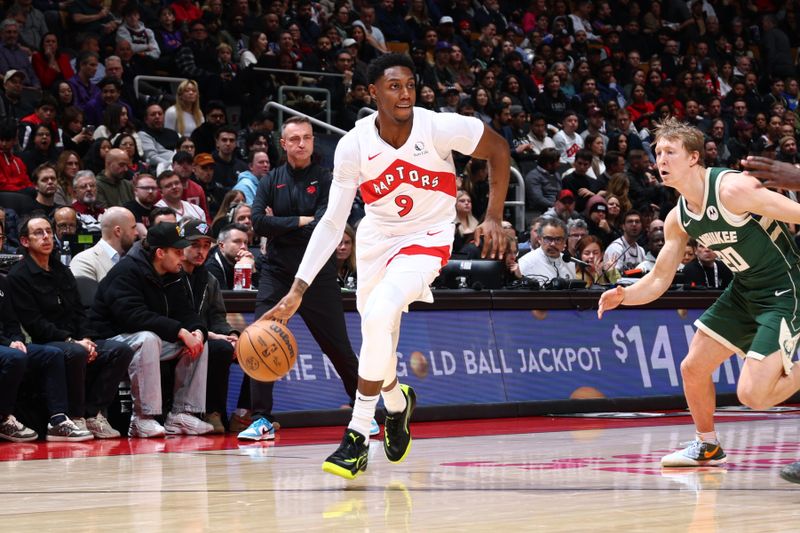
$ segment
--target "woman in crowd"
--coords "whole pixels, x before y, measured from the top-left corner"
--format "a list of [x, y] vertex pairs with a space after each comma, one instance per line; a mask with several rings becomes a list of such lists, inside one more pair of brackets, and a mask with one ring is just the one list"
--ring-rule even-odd
[[632, 208], [633, 206], [629, 196], [630, 185], [628, 176], [623, 172], [612, 174], [606, 189], [607, 195], [606, 193], [607, 202], [611, 197], [616, 197], [619, 202], [619, 208], [623, 214]]
[[51, 86], [51, 91], [57, 102], [57, 106], [56, 115], [58, 119], [61, 119], [66, 108], [74, 106], [74, 94], [71, 86], [66, 81], [58, 80]]
[[662, 88], [663, 80], [662, 73], [658, 70], [650, 70], [647, 76], [647, 83], [645, 87], [647, 100], [654, 102], [661, 98], [662, 94]]
[[266, 55], [269, 49], [269, 44], [267, 36], [264, 32], [257, 31], [250, 34], [248, 45], [248, 49], [241, 54], [239, 65], [242, 70], [247, 69], [248, 67], [257, 65], [261, 57]]
[[621, 217], [623, 212], [622, 209], [622, 201], [616, 194], [606, 194], [606, 201], [608, 209], [606, 216], [606, 219], [611, 227], [615, 228], [616, 231], [621, 231], [622, 222]]
[[640, 85], [645, 88], [647, 81], [647, 75], [644, 70], [640, 68], [636, 68], [633, 72], [631, 76], [630, 81], [624, 86], [623, 91], [627, 102], [633, 102], [632, 94], [633, 90], [636, 85]]
[[331, 25], [335, 28], [341, 39], [346, 39], [349, 35], [352, 29], [352, 23], [350, 3], [345, 1], [338, 2], [334, 11], [334, 15], [331, 19]]
[[649, 128], [650, 117], [655, 110], [654, 104], [648, 100], [645, 87], [639, 84], [635, 84], [631, 91], [630, 103], [626, 108], [630, 114], [631, 121], [641, 128]]
[[606, 153], [604, 140], [601, 134], [589, 134], [584, 140], [584, 146], [592, 152], [592, 162], [587, 174], [590, 177], [594, 179], [599, 179], [606, 169], [603, 159]]
[[450, 67], [456, 76], [455, 81], [462, 87], [462, 92], [468, 94], [471, 90], [475, 83], [475, 77], [467, 61], [464, 53], [459, 45], [453, 43], [450, 53]]
[[215, 216], [212, 221], [212, 236], [217, 237], [221, 229], [230, 223], [229, 214], [232, 205], [245, 203], [246, 198], [243, 192], [238, 190], [231, 190], [226, 193]]
[[734, 72], [734, 65], [732, 61], [728, 59], [723, 59], [719, 71], [715, 79], [711, 79], [717, 89], [717, 96], [724, 98], [732, 89], [734, 78], [733, 74]]
[[419, 97], [417, 102], [417, 106], [433, 111], [436, 111], [437, 108], [436, 95], [433, 89], [428, 85], [421, 85], [419, 91]]
[[180, 137], [176, 146], [176, 151], [183, 151], [188, 153], [193, 156], [197, 155], [196, 154], [196, 148], [195, 144], [190, 137], [184, 136]]
[[346, 226], [340, 242], [335, 251], [337, 268], [337, 277], [340, 287], [354, 290], [356, 286], [356, 280], [357, 276], [356, 269], [356, 234], [352, 227], [348, 224]]
[[38, 79], [40, 80], [42, 89], [46, 90], [52, 88], [58, 80], [68, 80], [75, 74], [70, 64], [70, 56], [60, 50], [57, 36], [53, 33], [46, 33], [42, 38], [39, 51], [34, 52], [31, 58], [32, 67]]
[[[518, 77], [514, 74], [510, 74], [503, 80], [501, 88], [504, 95], [508, 95], [511, 99], [513, 105], [518, 105], [522, 106], [526, 113], [531, 114], [534, 112], [534, 107], [533, 102], [529, 95], [527, 94]], [[553, 76], [558, 77], [554, 73]]]
[[112, 144], [114, 148], [119, 148], [126, 152], [129, 158], [129, 173], [130, 177], [139, 173], [148, 172], [149, 167], [143, 159], [139, 142], [135, 134], [124, 133], [117, 136]]
[[618, 129], [617, 118], [617, 114], [620, 108], [620, 107], [616, 99], [609, 99], [602, 108], [605, 118], [606, 127], [606, 131], [613, 131]]
[[693, 78], [691, 70], [683, 70], [678, 73], [676, 82], [677, 90], [676, 96], [681, 102], [685, 102], [690, 99], [693, 91]]
[[768, 131], [768, 120], [767, 115], [763, 112], [759, 112], [755, 114], [753, 121], [754, 127], [752, 139], [758, 139], [759, 137], [766, 136]]
[[417, 41], [422, 40], [427, 29], [436, 26], [430, 16], [426, 0], [411, 0], [408, 11], [404, 19], [405, 22], [413, 34], [413, 41]]
[[456, 201], [456, 208], [455, 227], [456, 231], [453, 249], [456, 252], [460, 251], [465, 245], [471, 243], [473, 239], [473, 235], [479, 223], [472, 213], [472, 202], [469, 193], [463, 189], [458, 191]]
[[474, 109], [474, 116], [480, 119], [487, 124], [491, 123], [492, 119], [491, 112], [492, 100], [489, 92], [483, 87], [477, 86], [479, 87], [474, 88], [470, 99]]
[[63, 148], [75, 151], [82, 157], [86, 155], [92, 144], [93, 129], [84, 126], [84, 114], [80, 109], [74, 106], [65, 108], [61, 117], [62, 138]]
[[366, 32], [363, 25], [360, 21], [356, 21], [353, 25], [351, 32], [351, 36], [356, 42], [358, 49], [357, 55], [360, 60], [368, 63], [379, 55], [389, 52], [387, 48], [376, 41], [374, 37]]
[[567, 97], [571, 99], [576, 95], [577, 91], [576, 86], [573, 82], [566, 62], [558, 61], [551, 66], [550, 71], [554, 73], [559, 77], [560, 83], [560, 88]]
[[64, 150], [59, 156], [56, 162], [57, 186], [55, 197], [55, 203], [58, 205], [71, 205], [73, 198], [73, 181], [77, 173], [81, 168], [80, 158], [77, 153], [71, 150]]
[[576, 271], [577, 277], [585, 282], [587, 288], [597, 285], [613, 285], [621, 276], [613, 264], [604, 264], [603, 260], [604, 252], [600, 238], [593, 235], [586, 235], [579, 240], [576, 246], [576, 256], [589, 265], [587, 268], [579, 264], [576, 265]]
[[627, 137], [618, 133], [611, 135], [608, 140], [607, 151], [611, 151], [614, 150], [620, 152], [627, 161], [628, 153], [629, 149]]
[[127, 107], [117, 103], [109, 103], [103, 113], [103, 123], [94, 130], [93, 137], [95, 139], [103, 137], [114, 141], [119, 134], [126, 133], [133, 133], [135, 129], [129, 116]]
[[59, 150], [55, 146], [53, 141], [54, 135], [53, 131], [47, 126], [43, 124], [39, 124], [32, 129], [32, 142], [28, 142], [28, 147], [20, 154], [20, 158], [22, 159], [30, 173], [40, 165], [46, 163], [55, 164], [59, 154]]
[[491, 70], [487, 69], [479, 72], [477, 75], [477, 83], [475, 87], [482, 88], [486, 91], [490, 101], [494, 102], [498, 100], [498, 95], [496, 79], [496, 74]]
[[571, 73], [572, 83], [577, 90], [583, 90], [584, 82], [586, 79], [593, 78], [590, 65], [588, 61], [584, 59], [580, 59], [575, 64]]
[[164, 118], [164, 127], [177, 131], [180, 136], [190, 136], [195, 129], [204, 122], [203, 114], [200, 108], [200, 96], [197, 83], [193, 80], [185, 80], [178, 85], [175, 104], [166, 110]]
[[112, 147], [111, 142], [106, 138], [101, 138], [94, 141], [84, 157], [82, 167], [91, 171], [97, 174], [103, 171], [105, 167], [105, 156]]

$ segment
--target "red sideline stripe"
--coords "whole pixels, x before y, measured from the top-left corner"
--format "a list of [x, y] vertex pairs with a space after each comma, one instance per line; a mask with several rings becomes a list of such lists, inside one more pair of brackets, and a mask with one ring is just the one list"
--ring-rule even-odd
[[387, 267], [391, 263], [393, 259], [399, 255], [425, 255], [437, 257], [441, 258], [441, 266], [444, 267], [448, 262], [450, 255], [450, 246], [429, 247], [418, 245], [410, 245], [412, 246], [405, 247], [399, 250], [395, 255], [391, 257], [387, 263]]

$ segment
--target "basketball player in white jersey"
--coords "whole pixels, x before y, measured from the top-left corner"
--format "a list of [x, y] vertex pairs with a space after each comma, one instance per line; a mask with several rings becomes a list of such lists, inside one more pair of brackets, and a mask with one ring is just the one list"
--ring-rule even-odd
[[360, 351], [358, 391], [351, 420], [339, 448], [323, 463], [323, 470], [350, 480], [366, 469], [370, 423], [380, 396], [386, 409], [384, 450], [391, 463], [405, 459], [412, 442], [408, 423], [416, 402], [414, 390], [396, 380], [396, 351], [402, 314], [413, 301], [433, 302], [429, 286], [448, 259], [453, 243], [456, 190], [452, 150], [488, 161], [490, 176], [490, 199], [484, 222], [475, 230], [475, 240], [482, 248], [483, 257], [502, 259], [506, 242], [500, 223], [509, 180], [510, 150], [505, 140], [479, 120], [452, 113], [436, 113], [416, 107], [414, 63], [403, 54], [385, 54], [371, 62], [368, 73], [370, 94], [376, 100], [378, 112], [357, 122], [336, 148], [333, 177], [327, 211], [314, 231], [289, 293], [262, 318], [287, 321], [299, 307], [303, 294], [339, 242], [358, 189], [366, 205], [366, 215], [359, 225], [357, 236], [357, 306], [360, 313], [363, 343]]

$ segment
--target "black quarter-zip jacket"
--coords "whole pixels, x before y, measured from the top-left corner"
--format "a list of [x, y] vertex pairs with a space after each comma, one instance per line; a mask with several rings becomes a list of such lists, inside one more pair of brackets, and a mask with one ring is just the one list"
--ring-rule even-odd
[[[268, 241], [267, 253], [262, 260], [262, 268], [272, 273], [292, 279], [296, 273], [314, 229], [326, 210], [332, 177], [329, 170], [317, 164], [313, 164], [299, 170], [285, 164], [271, 171], [260, 181], [252, 209], [252, 220], [254, 229], [258, 235], [267, 237]], [[299, 216], [313, 216], [315, 221], [305, 226], [299, 227]], [[333, 254], [325, 267], [335, 269]], [[273, 216], [267, 216], [264, 211], [269, 206], [273, 212]]]

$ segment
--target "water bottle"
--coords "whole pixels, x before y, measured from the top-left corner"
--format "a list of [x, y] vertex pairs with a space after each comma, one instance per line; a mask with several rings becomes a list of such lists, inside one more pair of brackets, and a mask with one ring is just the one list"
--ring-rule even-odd
[[65, 265], [65, 266], [69, 266], [72, 258], [70, 246], [70, 242], [65, 240], [62, 244], [61, 249], [61, 253], [60, 257], [61, 263]]
[[238, 291], [247, 290], [251, 290], [252, 280], [252, 266], [249, 261], [239, 260], [234, 266], [234, 283], [233, 290]]

